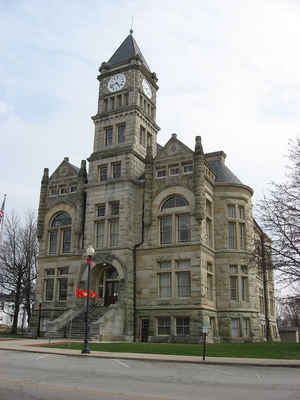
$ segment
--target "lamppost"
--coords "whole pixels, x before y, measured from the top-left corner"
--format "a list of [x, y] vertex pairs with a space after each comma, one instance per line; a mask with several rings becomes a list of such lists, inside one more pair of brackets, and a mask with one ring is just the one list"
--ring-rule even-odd
[[85, 322], [85, 329], [84, 342], [82, 352], [82, 354], [89, 354], [90, 352], [89, 348], [88, 347], [88, 317], [89, 307], [90, 287], [90, 274], [91, 264], [92, 258], [95, 253], [95, 249], [90, 244], [87, 249], [87, 257], [88, 277], [87, 294], [86, 301]]

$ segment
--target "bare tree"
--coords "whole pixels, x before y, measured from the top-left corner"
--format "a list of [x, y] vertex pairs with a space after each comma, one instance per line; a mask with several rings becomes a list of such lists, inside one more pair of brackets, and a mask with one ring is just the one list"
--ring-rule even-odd
[[279, 275], [282, 281], [290, 285], [297, 285], [300, 281], [300, 140], [299, 138], [294, 141], [290, 141], [289, 156], [289, 164], [287, 168], [286, 182], [280, 184], [272, 182], [270, 193], [261, 200], [258, 204], [258, 219], [262, 225], [264, 231], [268, 233], [272, 240], [271, 246], [273, 265], [276, 270], [280, 271]]
[[6, 218], [3, 235], [3, 241], [0, 250], [0, 289], [6, 293], [14, 294], [14, 312], [12, 329], [12, 333], [17, 333], [18, 318], [20, 306], [24, 301], [28, 317], [30, 320], [33, 289], [33, 285], [36, 278], [36, 260], [38, 248], [36, 234], [36, 222], [33, 213], [28, 213], [25, 218], [25, 222], [23, 224], [18, 217], [14, 214]]

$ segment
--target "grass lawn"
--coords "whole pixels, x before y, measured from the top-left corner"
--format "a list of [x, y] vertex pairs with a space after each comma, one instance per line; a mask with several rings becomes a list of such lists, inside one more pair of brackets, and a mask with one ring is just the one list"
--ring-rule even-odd
[[[245, 344], [238, 344], [224, 343], [222, 344], [208, 344], [206, 353], [207, 357], [226, 357], [249, 358], [291, 359], [297, 360], [300, 359], [300, 343], [267, 343]], [[169, 344], [147, 343], [89, 343], [89, 347], [91, 351], [115, 352], [134, 353], [157, 354], [183, 355], [190, 356], [202, 356], [202, 345], [198, 344]], [[62, 348], [82, 350], [82, 343], [77, 343], [71, 342], [62, 344], [54, 344], [45, 345], [48, 347]]]

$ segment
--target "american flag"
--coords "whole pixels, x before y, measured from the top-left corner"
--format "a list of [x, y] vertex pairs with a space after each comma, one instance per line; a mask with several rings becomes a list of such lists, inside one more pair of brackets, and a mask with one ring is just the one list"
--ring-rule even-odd
[[0, 209], [0, 227], [2, 224], [4, 215], [5, 203], [6, 199], [6, 195], [4, 195], [4, 197], [1, 208]]

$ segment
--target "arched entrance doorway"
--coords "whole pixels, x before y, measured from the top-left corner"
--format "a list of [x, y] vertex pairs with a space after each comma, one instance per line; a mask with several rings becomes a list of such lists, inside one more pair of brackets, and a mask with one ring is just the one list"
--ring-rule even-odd
[[100, 298], [102, 298], [104, 302], [104, 306], [109, 306], [110, 304], [114, 304], [118, 302], [119, 295], [120, 279], [118, 272], [112, 265], [108, 265], [100, 270], [96, 277], [96, 292]]

